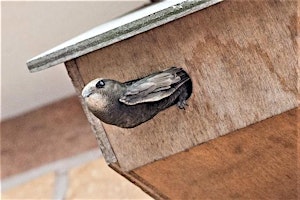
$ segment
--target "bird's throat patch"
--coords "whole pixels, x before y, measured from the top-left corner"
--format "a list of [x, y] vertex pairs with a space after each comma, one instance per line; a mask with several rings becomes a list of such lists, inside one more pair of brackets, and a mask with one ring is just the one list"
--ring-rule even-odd
[[93, 94], [84, 100], [86, 101], [88, 106], [90, 110], [95, 111], [102, 111], [107, 110], [107, 107], [109, 102], [106, 96], [95, 93], [96, 94]]

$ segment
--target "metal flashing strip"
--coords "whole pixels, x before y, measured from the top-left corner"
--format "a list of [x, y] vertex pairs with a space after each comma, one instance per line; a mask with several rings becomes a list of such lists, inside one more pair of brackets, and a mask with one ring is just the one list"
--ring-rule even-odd
[[120, 41], [149, 30], [172, 21], [220, 2], [224, 0], [166, 0], [149, 6], [99, 26], [66, 42], [27, 61], [27, 65], [30, 72], [36, 72], [70, 60]]

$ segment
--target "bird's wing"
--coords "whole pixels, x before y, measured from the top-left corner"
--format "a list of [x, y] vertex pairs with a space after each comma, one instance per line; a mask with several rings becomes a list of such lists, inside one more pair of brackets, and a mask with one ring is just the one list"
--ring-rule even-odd
[[129, 85], [127, 85], [127, 89], [125, 93], [119, 100], [121, 102], [128, 105], [133, 105], [141, 103], [158, 101], [169, 96], [175, 92], [180, 86], [190, 79], [186, 72], [181, 68], [172, 67], [168, 69], [151, 75], [136, 81]]

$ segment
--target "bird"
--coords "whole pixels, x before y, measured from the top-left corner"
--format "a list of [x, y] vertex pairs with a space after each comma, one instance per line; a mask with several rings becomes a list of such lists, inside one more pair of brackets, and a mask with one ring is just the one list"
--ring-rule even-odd
[[133, 128], [151, 119], [160, 112], [176, 104], [180, 109], [184, 109], [188, 106], [187, 99], [192, 95], [192, 82], [190, 76], [181, 67], [169, 67], [171, 68], [156, 72], [142, 78], [137, 79], [125, 82], [120, 82], [115, 80], [102, 78], [97, 78], [89, 82], [83, 89], [81, 94], [89, 110], [99, 119], [104, 123], [114, 125], [123, 128]]

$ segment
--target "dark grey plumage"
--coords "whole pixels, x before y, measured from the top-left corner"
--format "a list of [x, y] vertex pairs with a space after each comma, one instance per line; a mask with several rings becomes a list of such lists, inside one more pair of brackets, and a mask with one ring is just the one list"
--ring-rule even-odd
[[82, 92], [82, 95], [90, 111], [103, 122], [125, 128], [132, 128], [152, 118], [161, 111], [175, 104], [182, 109], [187, 105], [186, 101], [190, 96], [192, 92], [192, 82], [189, 76], [182, 68], [173, 67], [163, 71], [157, 72], [143, 78], [122, 83], [114, 80], [98, 78], [92, 81], [86, 85]]

